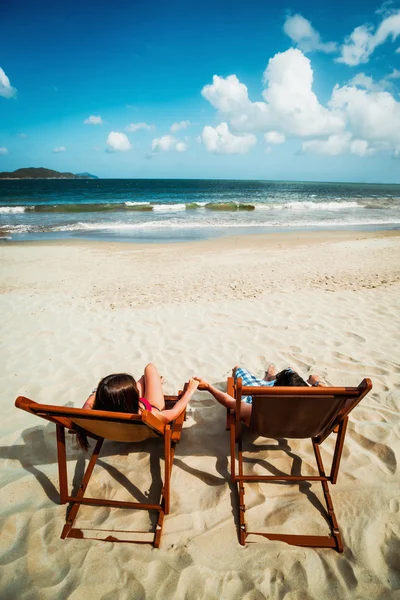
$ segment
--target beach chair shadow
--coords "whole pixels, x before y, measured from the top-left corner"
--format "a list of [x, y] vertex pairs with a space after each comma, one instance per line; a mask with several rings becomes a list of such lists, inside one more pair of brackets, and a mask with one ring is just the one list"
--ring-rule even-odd
[[[222, 407], [213, 399], [209, 398], [205, 400], [202, 393], [201, 400], [192, 399], [191, 406], [195, 409], [191, 414], [193, 426], [185, 429], [185, 442], [179, 446], [179, 458], [175, 458], [175, 464], [182, 470], [199, 480], [203, 485], [211, 487], [228, 486], [231, 500], [230, 506], [235, 525], [239, 527], [236, 486], [230, 481], [229, 462], [222, 434], [220, 414]], [[209, 468], [205, 469], [191, 466], [184, 461], [186, 457], [190, 459], [196, 456], [207, 457], [214, 459], [215, 463], [207, 460], [203, 463]], [[226, 381], [214, 384], [222, 389], [226, 385]], [[210, 467], [215, 469], [218, 475], [210, 473]], [[204, 408], [211, 409], [205, 412]]]
[[[25, 429], [22, 433], [23, 444], [15, 444], [11, 446], [0, 446], [0, 458], [8, 460], [19, 461], [23, 469], [31, 473], [37, 480], [43, 489], [49, 499], [56, 503], [59, 499], [59, 493], [57, 489], [45, 473], [38, 468], [37, 466], [51, 464], [57, 462], [57, 452], [54, 443], [54, 427], [50, 425], [43, 427], [39, 426]], [[23, 477], [24, 473], [19, 473], [19, 477]]]
[[[34, 474], [52, 500], [59, 498], [61, 504], [71, 503], [67, 511], [66, 523], [61, 534], [62, 539], [68, 537], [120, 542], [152, 543], [155, 547], [159, 547], [165, 515], [170, 512], [170, 480], [176, 445], [180, 440], [185, 414], [185, 410], [170, 424], [164, 424], [149, 411], [143, 411], [140, 415], [132, 414], [88, 410], [39, 404], [24, 397], [18, 397], [15, 404], [19, 408], [47, 420], [56, 425], [57, 455], [49, 457], [47, 443], [45, 444], [46, 456], [40, 454], [35, 458], [45, 464], [53, 461], [58, 463], [60, 490], [58, 494], [49, 479], [24, 457], [24, 446], [12, 448], [7, 454], [8, 458], [17, 458], [26, 469]], [[149, 514], [156, 513], [156, 520], [153, 519], [154, 529], [150, 532], [84, 529], [74, 527], [74, 522], [81, 504], [86, 505], [149, 511]], [[113, 466], [103, 460], [98, 460], [104, 440], [109, 440], [107, 455], [129, 453], [135, 448], [143, 452], [149, 452], [152, 481], [148, 495], [144, 495], [129, 479]], [[86, 497], [85, 492], [97, 461], [119, 483], [141, 501], [135, 502]], [[78, 459], [72, 484], [73, 490], [70, 496], [68, 492], [67, 459], [65, 439], [65, 429], [70, 433], [74, 433], [79, 429], [96, 442], [85, 470], [85, 458]], [[36, 447], [48, 432], [48, 427], [26, 430], [23, 435], [25, 441], [33, 440]], [[171, 407], [181, 396], [165, 396], [167, 407]], [[164, 458], [164, 475], [162, 483], [160, 468], [160, 457]], [[157, 501], [150, 501], [153, 497], [157, 497]]]
[[[59, 492], [47, 475], [37, 467], [57, 463], [57, 448], [54, 443], [55, 433], [54, 425], [50, 423], [48, 425], [28, 428], [21, 433], [24, 444], [15, 444], [11, 446], [0, 446], [0, 458], [19, 461], [23, 469], [33, 474], [50, 500], [57, 503], [59, 499]], [[72, 443], [68, 449], [68, 460], [76, 460], [76, 464], [72, 482], [72, 496], [76, 493], [84, 473], [87, 457], [76, 444]], [[146, 441], [139, 446], [135, 443], [127, 443], [123, 444], [108, 441], [102, 448], [102, 458], [133, 454], [137, 452], [146, 452]], [[146, 498], [134, 484], [114, 467], [98, 458], [97, 464], [101, 465], [111, 476], [136, 497]], [[151, 455], [151, 487], [158, 485], [161, 490], [162, 480], [159, 461], [162, 457], [162, 449], [160, 445], [153, 444]], [[21, 471], [20, 477], [24, 476]], [[152, 496], [149, 491], [148, 497]]]
[[[373, 387], [370, 379], [364, 379], [358, 387], [242, 387], [242, 381], [239, 377], [236, 382], [230, 376], [227, 383], [227, 391], [236, 401], [235, 409], [228, 410], [228, 421], [230, 433], [231, 479], [237, 490], [239, 501], [239, 543], [245, 545], [247, 536], [251, 534], [262, 536], [270, 540], [280, 540], [292, 545], [313, 547], [334, 548], [339, 552], [343, 552], [343, 543], [333, 506], [328, 483], [335, 484], [337, 480], [349, 414]], [[301, 535], [248, 531], [245, 519], [245, 482], [279, 482], [303, 486], [302, 490], [318, 510], [323, 512], [331, 531], [330, 536]], [[242, 396], [252, 396], [252, 412], [249, 433], [254, 436], [281, 440], [294, 439], [311, 439], [317, 465], [318, 475], [308, 476], [301, 475], [301, 463], [297, 460], [293, 462], [291, 475], [284, 474], [263, 459], [243, 459], [243, 444], [245, 437], [245, 429], [240, 418], [240, 411]], [[327, 475], [321, 457], [319, 445], [336, 430], [337, 435], [330, 475]], [[244, 462], [256, 463], [265, 467], [272, 475], [249, 475], [244, 473]], [[320, 481], [326, 505], [325, 511], [318, 499], [310, 490], [310, 482]], [[287, 442], [283, 442], [283, 449], [293, 457]], [[264, 449], [252, 444], [252, 453]], [[250, 442], [247, 436], [246, 445]]]
[[[290, 476], [300, 476], [303, 462], [301, 458], [293, 452], [287, 440], [275, 438], [276, 444], [256, 444], [257, 452], [268, 452], [270, 455], [284, 453], [292, 460], [292, 466], [290, 472]], [[317, 509], [323, 519], [329, 524], [325, 508], [316, 494], [311, 489], [311, 482], [300, 480], [298, 484], [299, 492], [305, 495], [310, 503]], [[253, 466], [258, 465], [262, 466], [272, 475], [284, 477], [285, 473], [273, 465], [273, 463], [261, 458], [252, 458], [243, 456], [243, 462]], [[258, 434], [252, 436], [248, 434], [249, 442], [254, 443], [254, 438], [259, 438]], [[281, 480], [281, 485], [291, 485], [290, 481]], [[235, 489], [236, 492], [236, 484]]]
[[[235, 486], [230, 480], [228, 466], [228, 458], [221, 434], [221, 420], [218, 412], [223, 408], [212, 399], [205, 400], [202, 394], [200, 400], [193, 400], [192, 404], [196, 409], [190, 414], [194, 425], [185, 428], [184, 443], [179, 445], [179, 455], [175, 454], [174, 466], [190, 474], [207, 486], [228, 486], [230, 491], [232, 515], [237, 526], [237, 498]], [[160, 463], [163, 456], [163, 445], [152, 440], [145, 441], [141, 443], [120, 443], [107, 440], [102, 446], [101, 455], [96, 464], [103, 468], [122, 486], [141, 502], [157, 502], [162, 486], [161, 468]], [[59, 491], [41, 467], [58, 462], [54, 423], [50, 421], [47, 425], [28, 428], [21, 433], [23, 444], [0, 447], [0, 458], [17, 460], [25, 470], [33, 474], [50, 500], [59, 503]], [[118, 467], [118, 456], [129, 455], [140, 452], [147, 452], [147, 446], [150, 453], [151, 486], [146, 496], [135, 486], [133, 482], [122, 474], [119, 469], [109, 464], [105, 459], [116, 457], [112, 462]], [[67, 447], [67, 461], [76, 462], [72, 479], [72, 496], [76, 495], [84, 473], [87, 457], [77, 446], [74, 440]], [[209, 469], [195, 468], [185, 462], [187, 457], [191, 458], [196, 455], [212, 457], [215, 461], [214, 466], [218, 475], [209, 473]], [[20, 470], [15, 476], [23, 477], [24, 473]], [[219, 386], [224, 387], [226, 382], [220, 382]], [[74, 408], [71, 404], [62, 408]], [[211, 410], [203, 412], [201, 408], [207, 408]], [[204, 421], [204, 413], [208, 417]], [[210, 465], [209, 460], [204, 463]], [[151, 512], [150, 517], [155, 515]]]

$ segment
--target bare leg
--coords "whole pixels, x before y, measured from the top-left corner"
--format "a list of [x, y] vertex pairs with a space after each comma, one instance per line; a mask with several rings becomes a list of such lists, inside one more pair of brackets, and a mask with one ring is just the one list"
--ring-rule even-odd
[[[145, 377], [145, 375], [142, 375], [140, 379], [136, 382], [138, 388], [139, 396], [142, 397], [146, 397]], [[164, 383], [165, 378], [162, 376], [160, 376], [160, 380], [161, 384], [165, 384]]]
[[145, 383], [145, 377], [143, 374], [137, 382], [136, 382], [139, 394], [139, 397], [144, 397], [146, 396]]
[[151, 363], [146, 366], [144, 374], [146, 399], [154, 406], [160, 409], [160, 410], [164, 410], [165, 406], [164, 396], [160, 376], [155, 365]]

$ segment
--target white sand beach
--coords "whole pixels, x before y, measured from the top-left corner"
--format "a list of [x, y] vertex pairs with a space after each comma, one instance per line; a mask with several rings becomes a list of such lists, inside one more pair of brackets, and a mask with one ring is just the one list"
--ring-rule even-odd
[[[4, 243], [0, 244], [1, 378], [1, 501], [0, 596], [6, 599], [186, 599], [371, 599], [389, 600], [400, 597], [400, 424], [400, 237], [398, 232], [348, 232], [344, 231], [243, 236], [201, 242], [153, 245], [93, 242]], [[229, 480], [229, 436], [225, 429], [225, 411], [209, 394], [197, 391], [188, 408], [188, 416], [172, 470], [172, 513], [166, 518], [160, 550], [147, 546], [60, 538], [67, 508], [58, 504], [55, 426], [13, 407], [20, 394], [42, 403], [80, 407], [101, 377], [111, 372], [128, 371], [138, 378], [148, 362], [154, 362], [165, 377], [165, 392], [172, 395], [194, 374], [223, 386], [233, 366], [239, 364], [261, 376], [271, 362], [282, 368], [290, 365], [304, 377], [317, 371], [328, 385], [358, 385], [364, 377], [372, 378], [373, 390], [351, 414], [338, 482], [330, 488], [345, 547], [343, 555], [332, 550], [301, 548], [259, 538], [242, 548], [237, 541], [237, 498]], [[321, 486], [247, 485], [248, 521], [267, 530], [310, 534], [329, 533], [320, 511]], [[128, 500], [138, 486], [137, 499], [153, 493], [148, 454], [135, 447], [106, 442], [87, 493]], [[266, 463], [290, 474], [294, 453], [299, 453], [303, 475], [316, 470], [311, 442], [289, 439], [287, 449], [272, 439], [260, 454]], [[78, 523], [127, 530], [150, 524], [146, 516], [115, 509], [81, 507]], [[83, 467], [82, 453], [69, 439], [68, 468], [70, 483]], [[322, 457], [328, 466], [334, 443], [333, 435], [322, 446]], [[246, 455], [249, 471], [259, 472], [254, 453]]]

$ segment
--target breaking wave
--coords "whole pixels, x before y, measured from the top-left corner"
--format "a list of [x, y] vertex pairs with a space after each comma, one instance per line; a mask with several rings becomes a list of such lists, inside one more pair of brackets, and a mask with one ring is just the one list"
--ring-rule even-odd
[[353, 226], [381, 226], [400, 225], [400, 218], [379, 221], [371, 219], [360, 221], [350, 221], [342, 219], [328, 220], [289, 221], [285, 222], [274, 220], [241, 221], [223, 220], [209, 220], [195, 221], [172, 219], [158, 220], [130, 223], [113, 222], [109, 223], [100, 222], [94, 223], [81, 222], [48, 226], [23, 224], [17, 225], [0, 225], [0, 232], [7, 234], [32, 233], [72, 232], [85, 231], [89, 232], [104, 231], [128, 231], [178, 229], [237, 228], [271, 228], [275, 227], [286, 228], [309, 228]]
[[286, 202], [276, 202], [250, 203], [233, 201], [225, 202], [201, 202], [167, 203], [135, 202], [131, 201], [102, 203], [73, 203], [51, 204], [41, 204], [21, 206], [0, 206], [0, 214], [35, 213], [72, 213], [132, 211], [143, 212], [176, 212], [180, 211], [202, 209], [216, 211], [240, 211], [267, 210], [271, 211], [280, 210], [300, 211], [304, 210], [311, 211], [337, 211], [349, 209], [368, 208], [390, 208], [390, 201], [383, 202], [376, 199], [372, 201], [318, 201], [310, 200]]

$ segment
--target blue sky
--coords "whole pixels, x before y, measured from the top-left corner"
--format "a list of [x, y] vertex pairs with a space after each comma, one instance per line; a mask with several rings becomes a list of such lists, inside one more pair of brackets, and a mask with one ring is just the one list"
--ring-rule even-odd
[[0, 171], [35, 165], [73, 172], [89, 171], [101, 177], [223, 178], [387, 182], [400, 182], [400, 3], [295, 1], [289, 3], [213, 1], [197, 4], [185, 2], [70, 2], [66, 3], [22, 2], [16, 1], [0, 8]]

